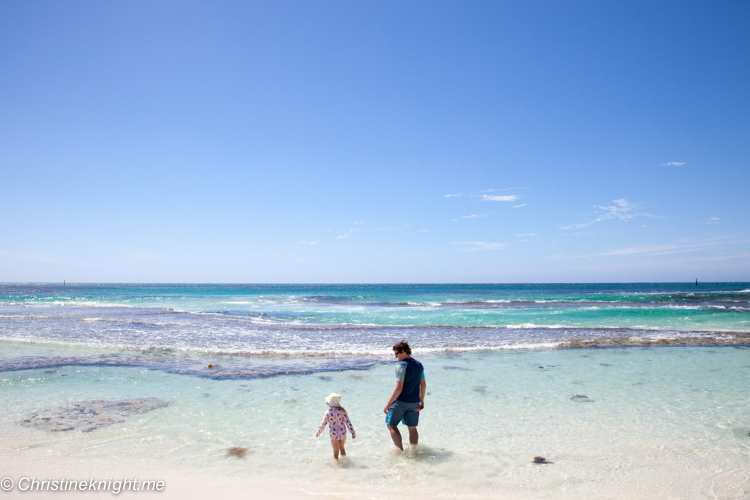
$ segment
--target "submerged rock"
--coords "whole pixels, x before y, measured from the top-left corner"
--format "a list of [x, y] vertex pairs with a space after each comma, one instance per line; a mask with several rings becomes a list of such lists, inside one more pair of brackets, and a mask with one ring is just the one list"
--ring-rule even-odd
[[248, 449], [247, 448], [239, 447], [230, 447], [227, 451], [228, 455], [238, 457], [243, 457], [245, 456]]
[[592, 401], [588, 396], [580, 394], [575, 394], [569, 398], [573, 401], [580, 402], [592, 402]]
[[719, 346], [723, 345], [744, 346], [750, 342], [750, 333], [744, 332], [733, 332], [729, 333], [719, 332], [713, 332], [709, 335], [700, 335], [696, 332], [671, 338], [664, 338], [660, 339], [636, 337], [609, 337], [586, 340], [582, 339], [565, 341], [559, 344], [559, 348], [584, 348], [607, 347], [638, 346]]
[[55, 408], [34, 412], [20, 423], [23, 425], [53, 432], [61, 432], [75, 430], [83, 432], [90, 432], [99, 428], [123, 422], [128, 417], [134, 414], [144, 413], [159, 408], [167, 406], [167, 402], [157, 398], [151, 397], [128, 401], [109, 401], [103, 400], [83, 401]]

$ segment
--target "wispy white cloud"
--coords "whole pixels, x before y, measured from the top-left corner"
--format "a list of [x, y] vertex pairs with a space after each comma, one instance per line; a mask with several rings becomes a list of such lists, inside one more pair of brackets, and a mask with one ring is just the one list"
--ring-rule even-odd
[[521, 197], [518, 195], [490, 195], [484, 194], [480, 196], [483, 201], [491, 201], [506, 202], [515, 201]]
[[658, 165], [661, 166], [681, 166], [687, 163], [685, 162], [668, 162]]
[[735, 259], [750, 259], [750, 252], [739, 252], [741, 253], [725, 254], [720, 254], [712, 256], [708, 256], [690, 257], [679, 259], [680, 262], [704, 262], [723, 261]]
[[720, 218], [716, 217], [712, 217], [708, 219], [700, 222], [700, 223], [707, 224], [720, 224]]
[[680, 241], [671, 243], [656, 245], [647, 245], [628, 247], [593, 254], [565, 256], [561, 255], [555, 255], [546, 258], [557, 260], [563, 258], [583, 258], [598, 257], [619, 256], [652, 255], [652, 256], [691, 252], [703, 250], [720, 245], [730, 244], [745, 243], [750, 242], [750, 240], [731, 240], [722, 237], [713, 239], [700, 241]]
[[471, 214], [473, 215], [462, 216], [463, 219], [467, 219], [478, 218], [488, 217], [488, 214]]
[[[506, 188], [504, 189], [491, 189], [469, 192], [468, 194], [460, 193], [451, 193], [443, 195], [447, 198], [454, 197], [460, 197], [467, 196], [471, 198], [478, 198], [484, 201], [494, 201], [503, 202], [514, 201], [522, 197], [515, 194], [504, 195], [494, 194], [489, 194], [487, 193], [506, 192], [512, 192], [518, 189], [529, 189], [527, 188]], [[525, 206], [524, 204], [519, 206]]]
[[349, 238], [356, 232], [360, 232], [363, 230], [359, 229], [349, 228], [346, 232], [340, 235], [335, 237], [335, 239], [345, 239]]
[[518, 234], [515, 236], [520, 237], [528, 237], [535, 236], [538, 234], [534, 233], [529, 233], [525, 234]]
[[590, 255], [592, 256], [611, 256], [634, 255], [645, 255], [643, 254], [658, 255], [689, 252], [694, 251], [725, 243], [727, 241], [707, 241], [709, 242], [687, 243], [678, 243], [658, 245], [628, 247], [600, 253]]
[[508, 244], [504, 242], [452, 242], [451, 245], [463, 245], [462, 251], [490, 250], [496, 250], [508, 247]]
[[529, 205], [527, 204], [518, 204], [520, 205], [515, 205], [511, 208], [518, 208], [523, 207]]
[[560, 225], [561, 230], [584, 228], [605, 220], [619, 220], [626, 221], [635, 217], [640, 216], [652, 217], [651, 214], [630, 212], [637, 206], [622, 198], [613, 201], [611, 206], [594, 206], [599, 210], [604, 212], [596, 218], [588, 222], [576, 224]]
[[304, 244], [313, 245], [317, 245], [318, 243], [317, 239], [316, 241], [299, 241], [298, 244]]

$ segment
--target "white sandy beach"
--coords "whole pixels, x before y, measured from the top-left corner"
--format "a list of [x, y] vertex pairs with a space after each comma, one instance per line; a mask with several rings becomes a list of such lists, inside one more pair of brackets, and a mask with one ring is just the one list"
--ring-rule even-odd
[[[6, 454], [3, 458], [2, 476], [17, 479], [29, 476], [28, 470], [46, 471], [45, 478], [36, 475], [37, 479], [78, 478], [149, 478], [164, 481], [165, 486], [162, 492], [122, 491], [117, 496], [131, 498], [167, 498], [195, 500], [218, 497], [232, 500], [249, 498], [294, 500], [313, 499], [388, 499], [403, 498], [403, 492], [367, 488], [345, 480], [337, 485], [323, 486], [294, 482], [295, 468], [291, 464], [287, 471], [289, 481], [269, 481], [255, 475], [249, 470], [242, 476], [229, 476], [195, 470], [189, 472], [171, 470], [163, 464], [124, 466], [116, 463], [96, 462], [62, 466], [54, 461], [45, 462], [36, 460], [32, 463], [14, 463]], [[481, 494], [462, 492], [458, 490], [437, 492], [408, 490], [408, 497], [418, 499], [441, 498], [468, 499], [553, 499], [576, 500], [589, 498], [630, 499], [678, 498], [683, 499], [699, 499], [713, 497], [709, 492], [714, 481], [710, 474], [702, 477], [684, 475], [681, 471], [683, 464], [673, 463], [657, 464], [655, 460], [649, 465], [602, 463], [605, 468], [616, 471], [622, 469], [619, 482], [602, 482], [601, 469], [575, 470], [575, 466], [556, 464], [528, 468], [528, 473], [491, 493]], [[1, 493], [3, 499], [61, 499], [109, 497], [115, 493], [104, 491], [92, 492], [66, 491], [51, 492], [21, 491], [16, 488], [10, 492]], [[746, 488], [716, 495], [717, 498], [746, 498], [750, 491]]]

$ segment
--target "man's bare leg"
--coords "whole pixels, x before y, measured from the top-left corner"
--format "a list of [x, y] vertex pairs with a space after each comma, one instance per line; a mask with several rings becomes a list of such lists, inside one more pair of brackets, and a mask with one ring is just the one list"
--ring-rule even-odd
[[409, 436], [410, 444], [413, 445], [417, 445], [418, 443], [418, 437], [419, 439], [418, 431], [416, 426], [409, 426], [408, 428], [409, 432]]
[[390, 432], [392, 439], [394, 443], [399, 449], [403, 451], [402, 438], [401, 434], [397, 426], [386, 425]]

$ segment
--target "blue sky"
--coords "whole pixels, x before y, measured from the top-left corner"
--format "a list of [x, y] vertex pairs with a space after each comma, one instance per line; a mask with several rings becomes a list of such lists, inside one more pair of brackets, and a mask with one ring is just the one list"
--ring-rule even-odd
[[750, 2], [442, 2], [438, 1], [110, 2], [4, 1], [0, 11], [0, 281], [153, 282], [501, 282], [750, 281], [750, 173]]

